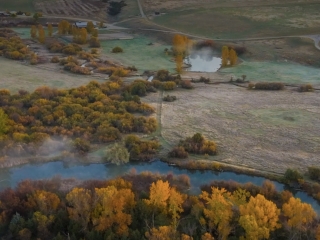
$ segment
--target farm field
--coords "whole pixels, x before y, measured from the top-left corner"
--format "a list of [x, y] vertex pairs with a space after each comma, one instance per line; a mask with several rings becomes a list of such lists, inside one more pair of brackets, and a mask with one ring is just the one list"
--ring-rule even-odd
[[284, 173], [287, 168], [296, 168], [304, 172], [308, 166], [317, 165], [320, 152], [320, 139], [318, 135], [320, 129], [319, 92], [299, 93], [291, 90], [277, 91], [250, 91], [236, 86], [223, 84], [217, 85], [207, 85], [197, 84], [195, 90], [180, 90], [170, 94], [177, 96], [177, 101], [171, 103], [163, 102], [161, 119], [162, 127], [162, 136], [169, 145], [174, 146], [181, 140], [198, 132], [202, 133], [205, 137], [216, 141], [218, 146], [218, 155], [209, 159], [223, 162], [239, 166], [250, 167], [271, 172]]
[[19, 10], [23, 11], [34, 12], [35, 10], [33, 3], [34, 0], [16, 0], [12, 1], [4, 0], [0, 0], [0, 11], [6, 11], [4, 10], [13, 11], [19, 11]]
[[[297, 35], [302, 35], [316, 33], [320, 31], [320, 20], [318, 16], [318, 10], [320, 7], [320, 2], [318, 3], [291, 3], [263, 6], [242, 6], [232, 7], [232, 5], [225, 7], [210, 7], [206, 4], [195, 6], [189, 8], [185, 8], [170, 10], [165, 14], [154, 18], [153, 21], [158, 24], [177, 29], [189, 33], [212, 38], [232, 39], [239, 38], [262, 37], [274, 36]], [[193, 23], [191, 28], [189, 23], [191, 19]]]

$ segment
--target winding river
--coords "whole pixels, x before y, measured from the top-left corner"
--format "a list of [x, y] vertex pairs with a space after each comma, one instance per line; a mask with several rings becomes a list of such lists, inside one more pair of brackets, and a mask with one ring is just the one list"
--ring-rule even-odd
[[[40, 164], [28, 164], [21, 166], [0, 170], [0, 190], [9, 187], [14, 188], [17, 184], [19, 182], [25, 179], [39, 180], [42, 179], [48, 179], [58, 175], [64, 178], [75, 178], [83, 180], [94, 179], [111, 179], [126, 174], [133, 168], [139, 173], [143, 171], [149, 171], [155, 173], [166, 174], [170, 172], [176, 175], [181, 174], [189, 175], [191, 184], [190, 193], [193, 194], [200, 194], [200, 185], [208, 183], [214, 180], [232, 180], [241, 183], [251, 182], [260, 186], [267, 179], [262, 177], [256, 177], [243, 174], [238, 174], [231, 172], [226, 172], [202, 171], [194, 170], [192, 171], [171, 166], [159, 161], [155, 161], [150, 163], [132, 163], [118, 166], [107, 164], [68, 164], [59, 161]], [[295, 196], [299, 198], [304, 202], [310, 203], [319, 215], [320, 212], [320, 207], [316, 200], [306, 194], [306, 193], [298, 191], [299, 192], [293, 192]], [[285, 189], [285, 185], [273, 181], [278, 191], [281, 191]]]

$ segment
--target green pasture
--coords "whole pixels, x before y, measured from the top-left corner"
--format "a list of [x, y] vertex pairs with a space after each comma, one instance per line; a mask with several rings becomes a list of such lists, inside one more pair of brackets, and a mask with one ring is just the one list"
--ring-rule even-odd
[[310, 83], [315, 84], [320, 84], [320, 69], [318, 68], [287, 62], [251, 62], [247, 61], [236, 66], [228, 68], [223, 68], [218, 72], [231, 74], [236, 77], [240, 77], [243, 75], [247, 75], [247, 80], [256, 82], [260, 81], [275, 82], [280, 82], [296, 84]]
[[[146, 70], [153, 70], [166, 69], [173, 72], [175, 67], [175, 63], [171, 61], [171, 58], [164, 53], [164, 48], [170, 48], [170, 46], [155, 42], [145, 37], [139, 36], [133, 39], [127, 40], [109, 40], [101, 41], [101, 45], [104, 54], [119, 61], [125, 65], [134, 66], [138, 68], [139, 72], [142, 72]], [[122, 53], [111, 53], [111, 50], [117, 46], [121, 47], [125, 51]], [[154, 45], [149, 45], [151, 43]]]
[[6, 11], [4, 10], [13, 11], [21, 11], [34, 12], [35, 10], [33, 5], [33, 1], [35, 0], [0, 0], [0, 11]]
[[239, 38], [262, 37], [272, 36], [295, 35], [300, 35], [316, 33], [320, 33], [319, 15], [320, 3], [311, 3], [307, 4], [303, 3], [288, 4], [272, 6], [258, 6], [236, 7], [223, 7], [219, 8], [209, 7], [207, 8], [201, 7], [193, 9], [189, 9], [170, 12], [155, 18], [153, 21], [161, 25], [179, 30], [183, 32], [211, 38], [219, 38], [223, 39], [227, 38]]
[[[27, 39], [31, 38], [30, 32], [30, 28], [12, 28], [12, 30], [14, 30], [18, 35], [21, 39]], [[44, 28], [46, 35], [47, 36], [48, 36], [48, 32], [46, 27]], [[55, 33], [57, 30], [57, 28], [53, 28], [53, 31], [51, 32]]]

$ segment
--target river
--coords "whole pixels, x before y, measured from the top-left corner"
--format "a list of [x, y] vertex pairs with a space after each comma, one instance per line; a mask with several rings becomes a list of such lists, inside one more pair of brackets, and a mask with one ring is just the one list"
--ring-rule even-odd
[[[48, 179], [58, 175], [64, 178], [75, 178], [83, 180], [94, 179], [110, 179], [129, 173], [133, 167], [139, 174], [143, 171], [148, 171], [156, 173], [165, 174], [170, 172], [176, 175], [181, 174], [189, 175], [191, 184], [190, 194], [199, 194], [201, 185], [209, 183], [214, 180], [232, 180], [241, 183], [253, 182], [256, 185], [261, 186], [266, 179], [262, 177], [256, 177], [243, 174], [238, 174], [231, 172], [216, 172], [208, 170], [204, 171], [181, 169], [159, 161], [155, 161], [150, 163], [131, 163], [119, 166], [108, 164], [69, 164], [60, 161], [52, 162], [40, 164], [29, 164], [0, 170], [0, 190], [9, 187], [14, 188], [18, 182], [27, 179], [35, 180]], [[293, 192], [295, 196], [299, 198], [304, 202], [310, 203], [318, 214], [320, 213], [320, 207], [316, 200], [306, 194], [306, 193], [298, 191], [299, 192]], [[281, 191], [286, 187], [283, 184], [273, 181], [277, 190]]]

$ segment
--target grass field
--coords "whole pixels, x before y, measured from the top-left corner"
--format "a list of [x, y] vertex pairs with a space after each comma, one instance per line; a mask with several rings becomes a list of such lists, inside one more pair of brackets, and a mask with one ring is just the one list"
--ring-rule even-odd
[[[154, 18], [154, 22], [162, 25], [198, 35], [214, 38], [243, 38], [271, 36], [298, 35], [316, 33], [320, 33], [320, 20], [318, 16], [318, 9], [320, 9], [320, 3], [299, 3], [291, 4], [287, 4], [272, 6], [259, 6], [233, 7], [224, 7], [210, 8], [200, 7], [192, 9], [180, 10], [175, 10], [164, 15]], [[192, 27], [190, 27], [190, 21], [192, 21]]]
[[247, 80], [252, 81], [270, 81], [272, 82], [277, 81], [287, 83], [297, 84], [310, 83], [320, 85], [320, 69], [316, 68], [293, 63], [285, 62], [254, 62], [246, 61], [237, 66], [229, 68], [224, 68], [219, 71], [222, 73], [227, 73], [239, 77], [243, 75], [247, 75]]
[[[12, 30], [13, 30], [18, 34], [21, 39], [30, 39], [31, 37], [30, 32], [30, 28], [12, 28]], [[46, 35], [46, 36], [48, 35], [47, 28], [44, 28]], [[57, 28], [53, 28], [53, 33], [57, 31]]]
[[35, 0], [15, 0], [9, 1], [11, 0], [0, 0], [0, 11], [6, 11], [4, 10], [15, 11], [19, 11], [19, 10], [23, 11], [34, 12], [35, 10], [33, 5], [33, 1]]
[[[110, 57], [115, 59], [121, 62], [125, 65], [134, 66], [138, 68], [139, 72], [143, 72], [145, 70], [153, 70], [166, 69], [174, 72], [175, 65], [176, 64], [170, 61], [170, 57], [165, 55], [164, 50], [166, 48], [170, 48], [170, 46], [155, 42], [148, 38], [142, 36], [138, 36], [133, 39], [129, 40], [115, 40], [101, 41], [101, 46], [103, 49], [103, 53]], [[125, 51], [122, 53], [117, 54], [111, 53], [112, 48], [117, 46], [121, 47]], [[152, 42], [154, 45], [147, 45]]]
[[300, 93], [288, 90], [280, 91], [251, 91], [227, 84], [213, 85], [196, 84], [196, 88], [192, 90], [179, 90], [172, 93], [177, 97], [177, 101], [170, 103], [163, 102], [161, 119], [162, 127], [162, 137], [172, 146], [176, 145], [180, 140], [192, 135], [197, 132], [201, 133], [207, 138], [217, 142], [218, 150], [218, 155], [208, 159], [224, 162], [238, 166], [251, 167], [255, 169], [279, 173], [284, 173], [287, 168], [296, 168], [304, 172], [308, 166], [318, 165], [318, 157], [320, 153], [320, 139], [318, 134], [320, 130], [319, 92], [307, 93]]
[[12, 92], [16, 92], [21, 89], [32, 91], [41, 86], [46, 86], [58, 88], [70, 88], [79, 86], [84, 85], [95, 78], [91, 76], [85, 76], [73, 74], [69, 74], [65, 72], [59, 72], [59, 70], [52, 70], [48, 69], [43, 65], [31, 66], [27, 66], [15, 61], [6, 59], [2, 57], [0, 57], [1, 74], [0, 79], [0, 89], [7, 89]]

